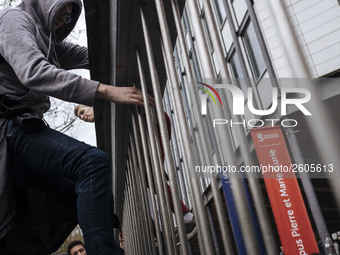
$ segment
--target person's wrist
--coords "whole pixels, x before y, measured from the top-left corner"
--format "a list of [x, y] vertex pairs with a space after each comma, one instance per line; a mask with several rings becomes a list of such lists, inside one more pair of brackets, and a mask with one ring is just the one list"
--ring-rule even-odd
[[107, 99], [108, 91], [108, 87], [110, 86], [100, 83], [99, 84], [99, 85], [97, 89], [96, 98], [99, 99]]

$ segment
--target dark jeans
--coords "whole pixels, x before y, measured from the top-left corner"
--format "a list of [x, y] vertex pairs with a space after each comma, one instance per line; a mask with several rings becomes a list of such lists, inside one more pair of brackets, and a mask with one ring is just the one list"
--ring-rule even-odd
[[48, 127], [36, 128], [24, 127], [10, 120], [8, 127], [6, 137], [8, 142], [9, 152], [13, 164], [12, 169], [13, 183], [22, 187], [30, 188], [32, 187], [40, 189], [50, 194], [56, 195], [68, 202], [77, 204], [78, 221], [83, 231], [86, 246], [87, 255], [112, 254], [110, 255], [118, 254], [117, 246], [114, 240], [114, 232], [113, 201], [109, 178], [110, 174], [110, 162], [108, 156], [103, 152], [96, 148], [76, 140]]

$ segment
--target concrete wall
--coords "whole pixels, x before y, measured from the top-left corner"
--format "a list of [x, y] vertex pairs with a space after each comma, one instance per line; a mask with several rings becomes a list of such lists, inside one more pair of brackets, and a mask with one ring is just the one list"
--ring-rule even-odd
[[[307, 64], [313, 77], [321, 77], [340, 69], [340, 6], [337, 0], [284, 0], [289, 14], [290, 19], [293, 25], [303, 53], [306, 58]], [[281, 78], [292, 77], [293, 74], [286, 56], [280, 37], [280, 33], [276, 28], [273, 16], [271, 14], [268, 4], [268, 0], [255, 0], [255, 9], [271, 56], [277, 73], [277, 76]]]

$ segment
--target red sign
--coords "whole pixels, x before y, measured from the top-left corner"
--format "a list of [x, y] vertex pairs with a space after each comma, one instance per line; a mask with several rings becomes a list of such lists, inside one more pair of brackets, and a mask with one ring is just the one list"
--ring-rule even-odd
[[296, 177], [295, 176], [294, 170], [280, 126], [260, 128], [251, 129], [251, 133], [260, 166], [263, 171], [262, 173], [274, 216], [285, 255], [304, 255], [319, 252], [318, 248], [311, 225]]

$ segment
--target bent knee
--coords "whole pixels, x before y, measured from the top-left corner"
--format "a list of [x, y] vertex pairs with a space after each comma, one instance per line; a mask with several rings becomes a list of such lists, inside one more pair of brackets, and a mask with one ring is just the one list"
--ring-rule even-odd
[[83, 156], [83, 165], [81, 173], [80, 173], [82, 176], [87, 175], [94, 175], [107, 176], [110, 174], [111, 170], [111, 163], [110, 159], [108, 155], [102, 151], [96, 148], [92, 148], [84, 155]]
[[104, 152], [96, 148], [93, 148], [90, 152], [90, 160], [91, 158], [93, 162], [95, 162], [103, 164], [108, 164], [106, 165], [110, 166], [110, 159], [108, 155]]
[[110, 166], [111, 162], [109, 156], [104, 152], [96, 148], [92, 148], [94, 149], [89, 152], [90, 154], [88, 160], [91, 165], [94, 165], [98, 167], [102, 167], [110, 169]]

